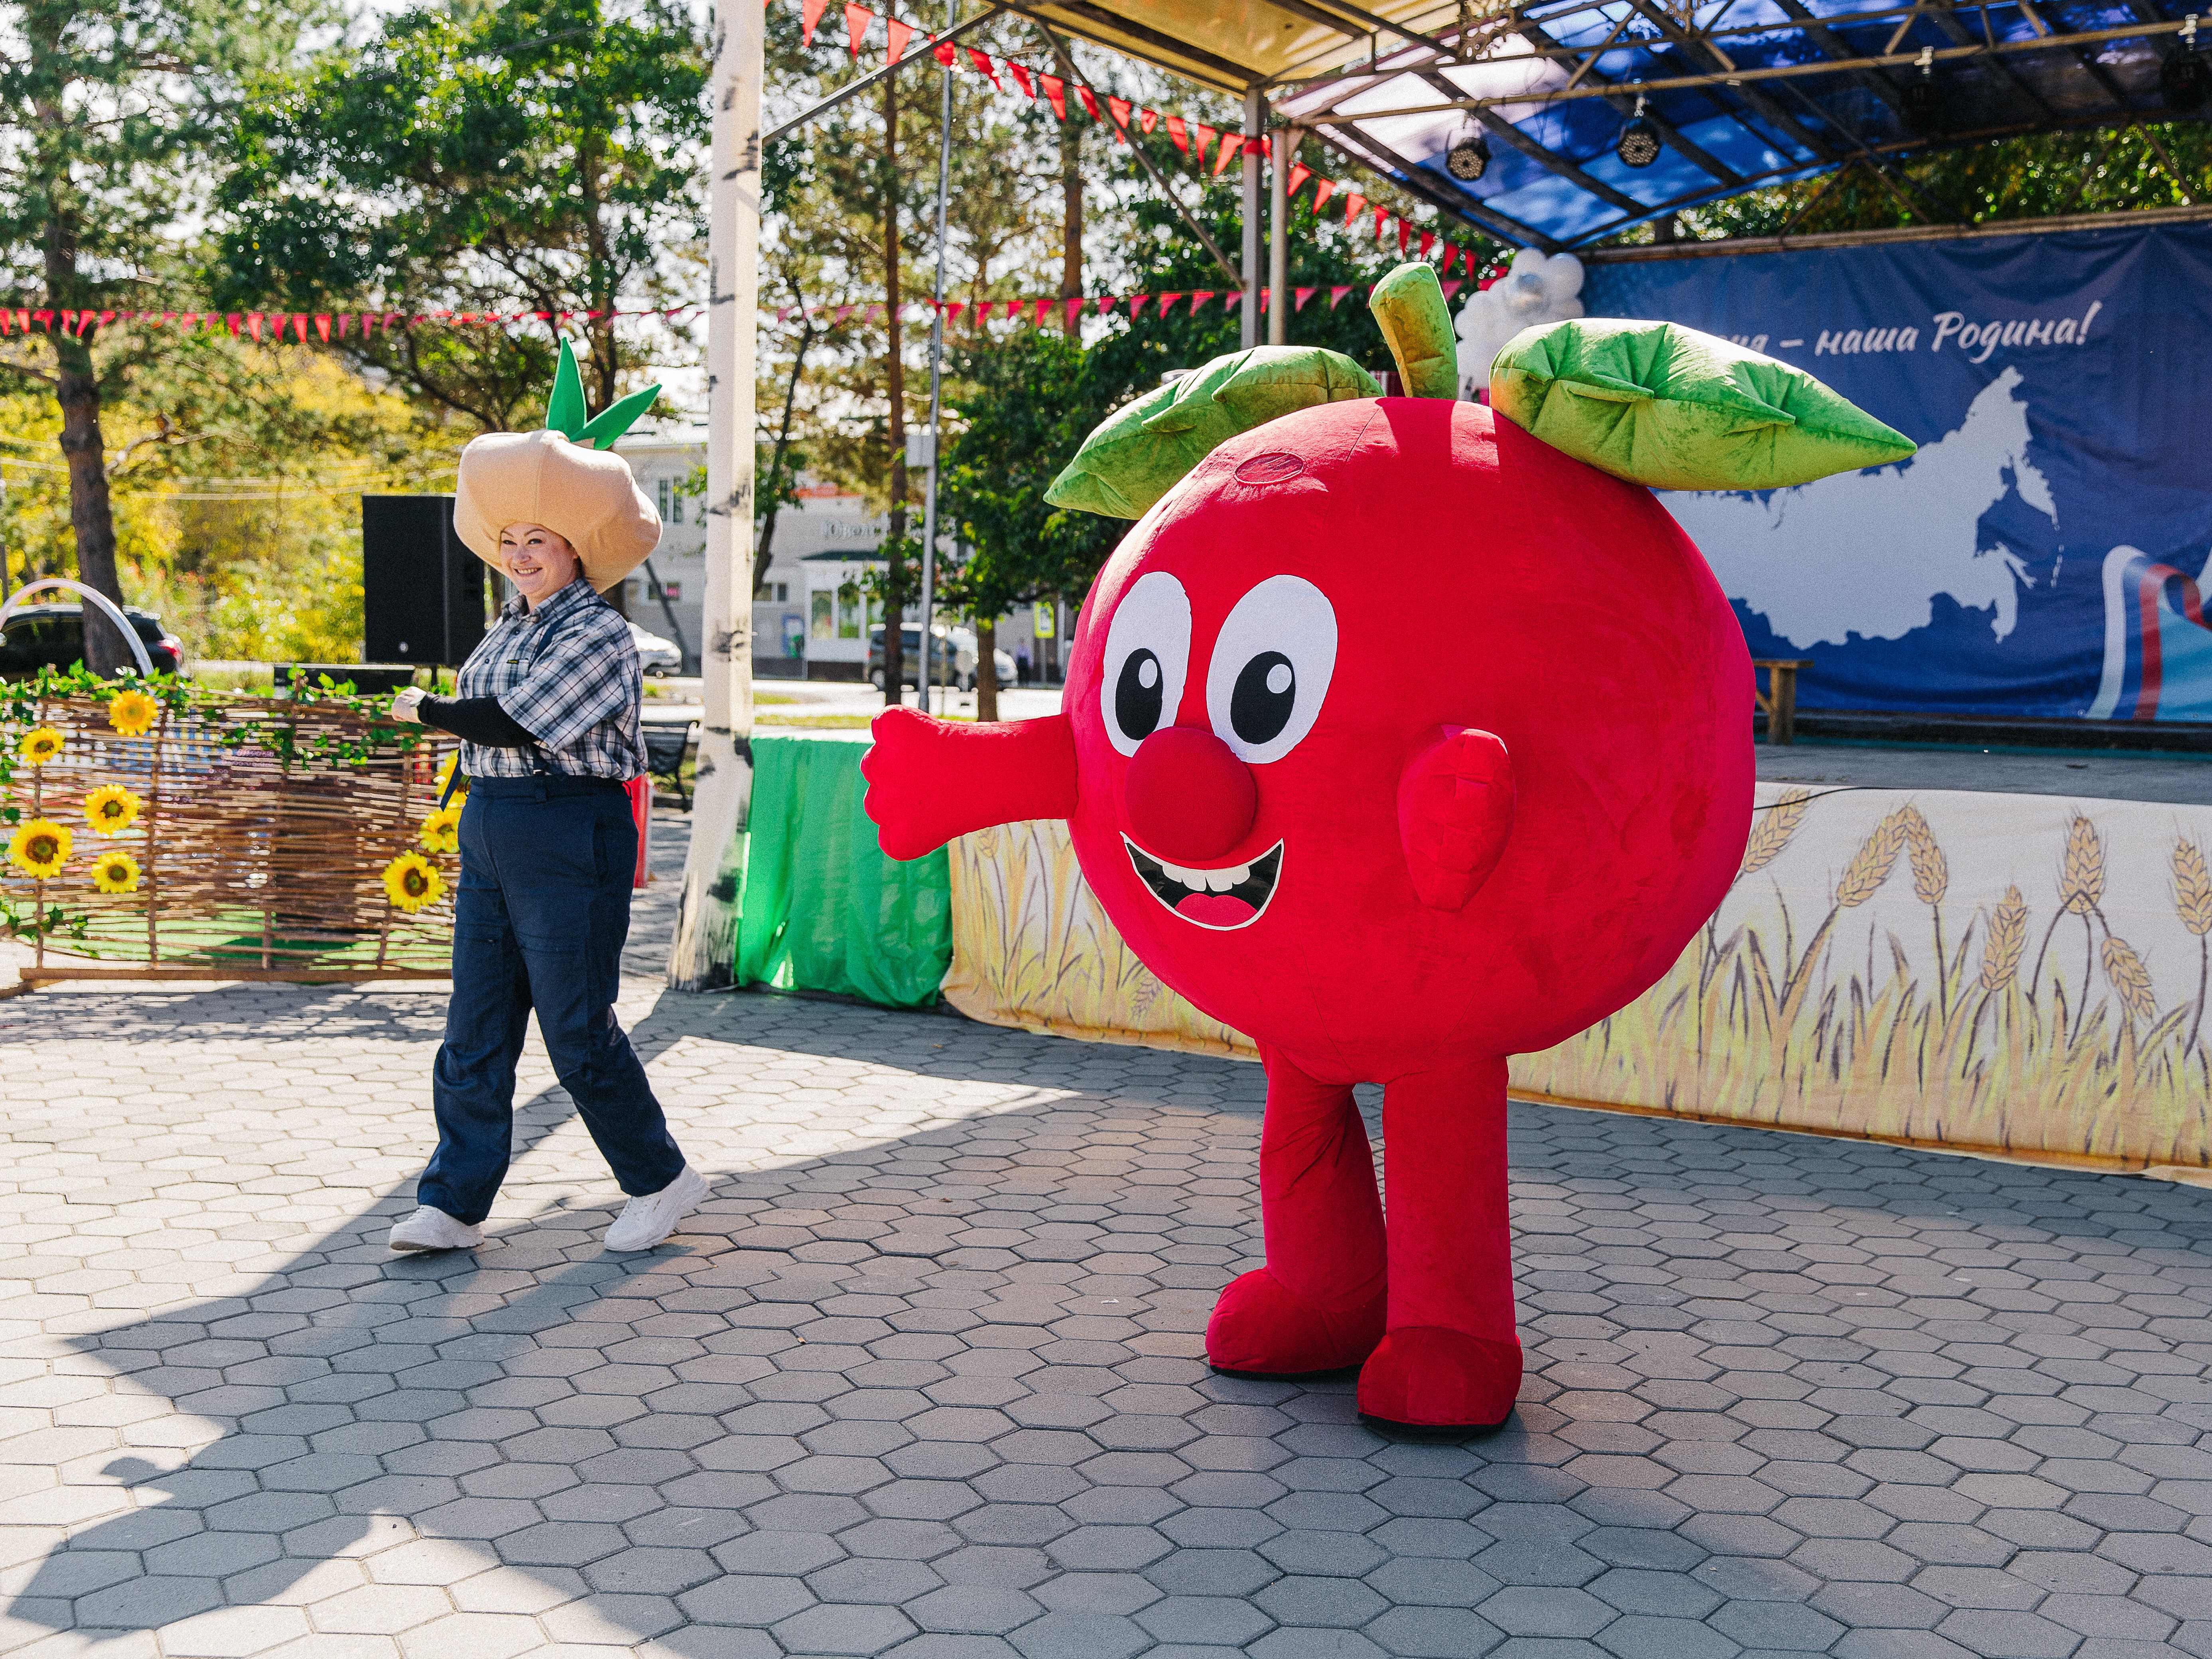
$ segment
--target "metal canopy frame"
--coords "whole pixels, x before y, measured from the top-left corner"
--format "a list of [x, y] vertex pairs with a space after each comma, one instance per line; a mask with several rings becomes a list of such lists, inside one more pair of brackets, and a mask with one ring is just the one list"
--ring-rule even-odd
[[[1856, 166], [1873, 173], [1924, 222], [1958, 223], [1958, 216], [1917, 191], [1898, 163], [1929, 149], [2041, 132], [2124, 126], [2168, 117], [2158, 86], [2164, 58], [2193, 45], [2185, 0], [1918, 0], [1886, 7], [1856, 0], [1549, 0], [1502, 8], [1473, 0], [1359, 4], [1334, 0], [1016, 0], [1013, 8], [1065, 31], [1229, 93], [1262, 89], [1282, 122], [1301, 127], [1455, 219], [1493, 237], [1550, 252], [1590, 246], [1639, 224], [1754, 188]], [[1614, 152], [1639, 100], [1662, 146], [1653, 166], [1631, 169]], [[1443, 155], [1456, 142], [1480, 134], [1491, 154], [1481, 179], [1468, 184], [1446, 172]], [[1914, 82], [1929, 82], [1938, 113], [1916, 125]]]

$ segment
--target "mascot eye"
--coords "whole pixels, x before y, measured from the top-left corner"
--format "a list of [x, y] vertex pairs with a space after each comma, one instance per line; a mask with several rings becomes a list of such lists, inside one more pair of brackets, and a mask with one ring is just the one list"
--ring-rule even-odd
[[1337, 625], [1332, 605], [1316, 586], [1299, 578], [1281, 574], [1261, 582], [1242, 597], [1224, 622], [1213, 649], [1207, 676], [1207, 704], [1216, 733], [1242, 759], [1255, 765], [1280, 759], [1295, 747], [1316, 722], [1328, 687], [1337, 650]]
[[1191, 619], [1188, 597], [1175, 576], [1156, 571], [1141, 576], [1121, 598], [1109, 624], [1103, 665], [1101, 712], [1107, 733], [1117, 750], [1127, 757], [1154, 730], [1172, 722], [1182, 697], [1188, 665]]

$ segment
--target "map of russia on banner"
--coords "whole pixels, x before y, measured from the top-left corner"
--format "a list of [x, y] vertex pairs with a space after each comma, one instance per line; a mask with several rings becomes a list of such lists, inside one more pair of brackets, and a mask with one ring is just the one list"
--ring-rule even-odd
[[1757, 656], [1810, 659], [1798, 686], [1801, 708], [2212, 721], [2212, 647], [2202, 592], [2212, 584], [2212, 480], [2203, 454], [2212, 424], [2212, 225], [2127, 228], [1594, 265], [1583, 296], [1590, 314], [1663, 319], [1716, 333], [1806, 369], [1923, 446], [1908, 463], [1760, 495], [1697, 493], [1662, 497], [1713, 565]]

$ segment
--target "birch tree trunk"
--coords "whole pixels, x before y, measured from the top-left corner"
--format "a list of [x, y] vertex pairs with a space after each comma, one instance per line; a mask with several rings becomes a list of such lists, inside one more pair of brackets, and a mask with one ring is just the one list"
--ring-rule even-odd
[[696, 990], [730, 981], [732, 974], [751, 780], [751, 553], [755, 483], [755, 356], [761, 155], [759, 113], [763, 67], [764, 14], [758, 6], [738, 5], [716, 10], [710, 157], [708, 519], [702, 649], [705, 719], [699, 743], [691, 841], [668, 977], [671, 986]]

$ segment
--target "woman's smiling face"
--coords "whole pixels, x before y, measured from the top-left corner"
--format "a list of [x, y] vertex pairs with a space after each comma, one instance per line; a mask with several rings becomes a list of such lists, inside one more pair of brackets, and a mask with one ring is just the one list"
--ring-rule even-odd
[[532, 609], [566, 586], [580, 574], [580, 559], [566, 538], [542, 526], [520, 522], [503, 528], [500, 539], [501, 557], [507, 574]]

